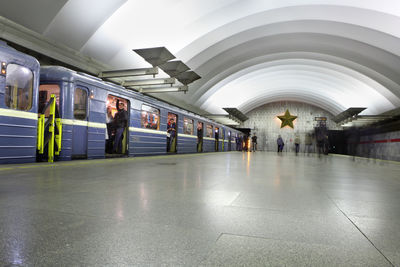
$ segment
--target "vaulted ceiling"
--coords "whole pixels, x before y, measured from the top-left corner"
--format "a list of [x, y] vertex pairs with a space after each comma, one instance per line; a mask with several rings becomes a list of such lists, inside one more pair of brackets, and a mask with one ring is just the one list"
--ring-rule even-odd
[[61, 60], [79, 61], [80, 67], [92, 72], [97, 68], [116, 69], [149, 67], [149, 65], [131, 49], [164, 46], [203, 78], [190, 85], [188, 93], [170, 93], [156, 96], [198, 112], [205, 111], [214, 114], [224, 114], [223, 107], [235, 107], [245, 113], [263, 104], [281, 100], [305, 102], [326, 109], [335, 115], [350, 107], [368, 107], [362, 114], [377, 114], [400, 107], [400, 0], [241, 0], [154, 0], [150, 1], [136, 0], [34, 0], [0, 0], [0, 38], [26, 45]]

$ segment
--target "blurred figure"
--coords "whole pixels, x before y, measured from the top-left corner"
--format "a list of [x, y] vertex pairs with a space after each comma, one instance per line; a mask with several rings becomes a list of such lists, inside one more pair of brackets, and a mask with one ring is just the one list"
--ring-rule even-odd
[[296, 156], [297, 156], [300, 149], [300, 138], [299, 134], [296, 134], [295, 137], [294, 141], [295, 145], [295, 152]]
[[349, 155], [353, 157], [353, 161], [355, 161], [355, 155], [356, 157], [358, 144], [360, 142], [359, 137], [360, 139], [358, 129], [355, 127], [351, 127], [348, 131], [348, 136], [347, 141], [348, 139], [348, 145]]
[[167, 152], [175, 152], [175, 148], [173, 147], [173, 143], [176, 136], [176, 124], [174, 119], [172, 118], [171, 117], [167, 124]]
[[328, 155], [329, 151], [329, 137], [327, 133], [324, 134], [323, 148], [324, 148], [323, 150], [325, 155]]
[[198, 152], [202, 152], [203, 138], [203, 130], [202, 125], [203, 124], [199, 123], [197, 125], [197, 150]]
[[257, 149], [257, 137], [255, 133], [254, 133], [251, 139], [252, 141], [252, 150], [254, 153]]
[[305, 146], [304, 155], [307, 151], [307, 155], [309, 156], [311, 152], [312, 146], [312, 137], [310, 133], [307, 133], [305, 137]]
[[326, 154], [326, 147], [327, 137], [326, 128], [324, 127], [316, 127], [315, 130], [316, 141], [317, 143], [318, 157], [321, 157], [321, 154]]
[[283, 139], [282, 138], [280, 134], [277, 139], [278, 152], [277, 150], [277, 152], [282, 154], [284, 145]]

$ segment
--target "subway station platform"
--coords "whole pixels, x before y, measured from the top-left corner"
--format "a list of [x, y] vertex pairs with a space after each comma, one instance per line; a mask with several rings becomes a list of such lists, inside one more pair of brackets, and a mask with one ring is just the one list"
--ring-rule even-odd
[[400, 266], [400, 164], [393, 162], [355, 159], [343, 156], [309, 157], [302, 154], [297, 157], [292, 154], [279, 156], [274, 153], [260, 152], [253, 153], [232, 152], [221, 153], [63, 162], [52, 164], [0, 165], [0, 261], [2, 266]]

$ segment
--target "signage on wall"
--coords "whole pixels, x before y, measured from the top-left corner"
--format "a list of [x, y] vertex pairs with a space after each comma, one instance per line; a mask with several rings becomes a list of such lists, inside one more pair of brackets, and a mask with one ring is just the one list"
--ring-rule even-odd
[[327, 121], [327, 117], [315, 117], [315, 121]]

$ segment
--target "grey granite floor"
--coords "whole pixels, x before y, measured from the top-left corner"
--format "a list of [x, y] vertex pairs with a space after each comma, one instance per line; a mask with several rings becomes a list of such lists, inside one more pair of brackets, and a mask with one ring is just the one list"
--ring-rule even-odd
[[330, 156], [322, 158], [258, 152], [254, 153], [231, 152], [207, 154], [64, 162], [52, 164], [0, 165], [0, 265], [7, 266], [400, 266], [400, 164], [380, 161], [353, 160], [340, 156]]

